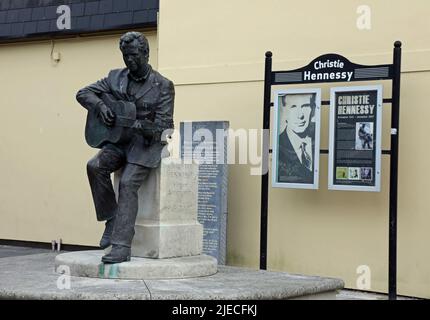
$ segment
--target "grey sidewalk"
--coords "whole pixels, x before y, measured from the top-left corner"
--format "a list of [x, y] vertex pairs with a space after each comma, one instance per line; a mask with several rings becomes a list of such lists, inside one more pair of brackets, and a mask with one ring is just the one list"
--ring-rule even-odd
[[4, 245], [0, 245], [0, 258], [29, 255], [43, 253], [47, 253], [52, 251], [48, 249], [42, 249], [26, 247], [10, 246]]

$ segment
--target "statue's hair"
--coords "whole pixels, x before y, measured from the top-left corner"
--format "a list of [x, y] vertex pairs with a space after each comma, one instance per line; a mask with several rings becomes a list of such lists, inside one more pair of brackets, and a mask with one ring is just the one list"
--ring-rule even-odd
[[137, 40], [138, 41], [139, 49], [141, 52], [146, 51], [149, 56], [149, 46], [148, 41], [145, 36], [141, 33], [140, 32], [130, 31], [132, 32], [128, 32], [121, 36], [120, 41], [120, 49], [123, 50], [125, 46], [130, 45], [133, 41]]

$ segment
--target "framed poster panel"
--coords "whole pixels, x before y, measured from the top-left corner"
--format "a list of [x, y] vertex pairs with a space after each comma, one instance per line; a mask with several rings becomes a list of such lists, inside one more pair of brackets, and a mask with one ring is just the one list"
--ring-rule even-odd
[[321, 98], [321, 89], [295, 89], [279, 91], [275, 91], [274, 116], [274, 125], [272, 145], [272, 187], [304, 189], [318, 189], [319, 165], [320, 137], [320, 120]]
[[328, 189], [333, 190], [366, 191], [380, 192], [381, 162], [381, 131], [383, 98], [381, 85], [376, 86], [336, 87], [331, 89], [329, 152]]

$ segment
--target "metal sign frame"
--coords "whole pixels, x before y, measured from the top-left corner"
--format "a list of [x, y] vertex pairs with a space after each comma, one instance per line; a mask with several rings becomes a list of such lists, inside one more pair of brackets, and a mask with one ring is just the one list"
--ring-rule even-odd
[[[387, 80], [392, 80], [392, 97], [388, 99], [383, 99], [383, 103], [392, 105], [391, 120], [391, 139], [390, 150], [383, 150], [381, 154], [390, 155], [390, 180], [389, 203], [389, 268], [388, 272], [389, 284], [389, 299], [394, 301], [397, 297], [397, 224], [398, 180], [399, 134], [400, 91], [402, 43], [396, 40], [393, 51], [393, 63], [382, 65], [361, 65], [353, 63], [341, 55], [333, 54], [328, 54], [320, 56], [304, 67], [298, 69], [286, 71], [272, 71], [272, 52], [268, 51], [265, 55], [265, 68], [263, 114], [263, 129], [270, 130], [270, 111], [273, 104], [271, 100], [271, 90], [273, 85], [283, 85], [316, 83], [347, 82]], [[261, 178], [260, 257], [260, 269], [267, 270], [267, 238], [268, 216], [268, 201], [269, 181], [268, 166], [269, 160], [269, 135], [263, 135], [263, 150], [262, 165], [264, 173]], [[321, 105], [330, 105], [330, 101], [322, 101]], [[328, 154], [328, 150], [321, 150], [319, 154]]]

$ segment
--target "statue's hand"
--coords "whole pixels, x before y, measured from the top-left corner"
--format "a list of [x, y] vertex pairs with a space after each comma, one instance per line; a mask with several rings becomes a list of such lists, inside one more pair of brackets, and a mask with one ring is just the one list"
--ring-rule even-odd
[[132, 128], [136, 130], [148, 138], [152, 138], [154, 135], [155, 131], [154, 126], [152, 122], [148, 120], [136, 120]]
[[104, 123], [109, 127], [114, 125], [115, 117], [115, 115], [113, 111], [108, 107], [104, 104], [103, 103], [100, 107], [100, 114]]

